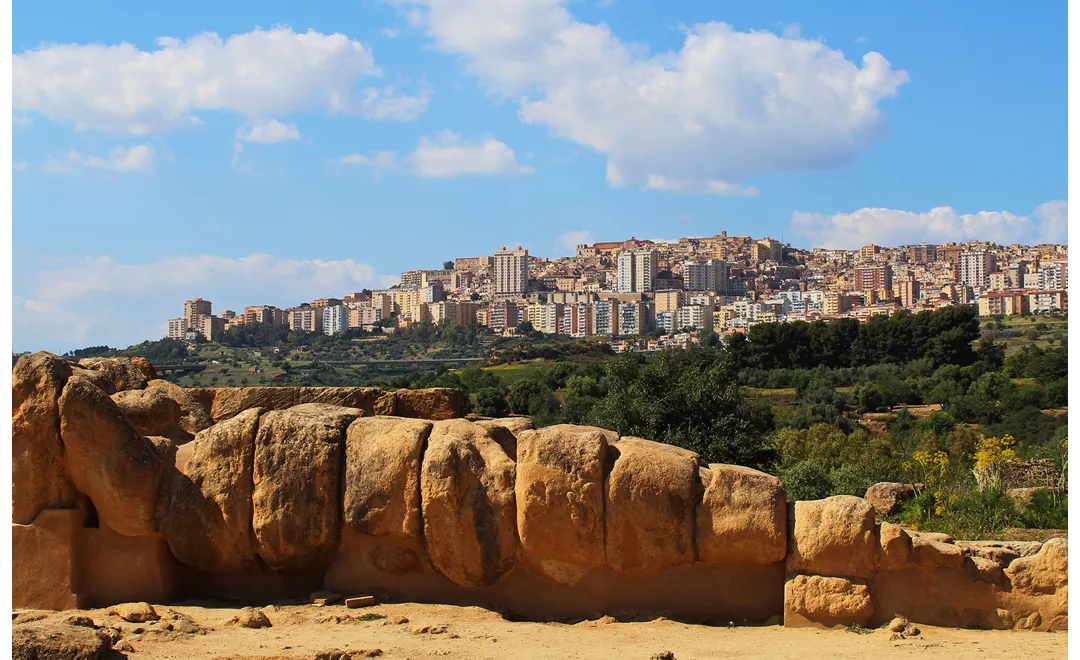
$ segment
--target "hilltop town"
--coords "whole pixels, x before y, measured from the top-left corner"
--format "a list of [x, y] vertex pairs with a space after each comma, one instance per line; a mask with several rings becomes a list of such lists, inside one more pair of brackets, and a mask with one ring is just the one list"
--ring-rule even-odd
[[756, 323], [824, 320], [891, 315], [901, 310], [931, 310], [951, 305], [973, 305], [983, 317], [1067, 312], [1067, 245], [1003, 246], [987, 242], [924, 244], [890, 247], [868, 244], [857, 250], [799, 249], [770, 238], [758, 239], [724, 233], [708, 238], [685, 238], [669, 242], [638, 240], [577, 245], [574, 256], [549, 259], [530, 254], [526, 248], [502, 248], [490, 256], [462, 257], [443, 263], [441, 269], [405, 271], [398, 285], [305, 302], [289, 309], [260, 304], [214, 314], [211, 301], [198, 298], [186, 302], [183, 316], [167, 321], [167, 338], [212, 340], [242, 324], [286, 325], [294, 331], [340, 335], [355, 329], [391, 331], [420, 323], [479, 325], [505, 336], [531, 332], [578, 337], [597, 336], [617, 338], [612, 347], [620, 350], [628, 339], [653, 350], [694, 341], [705, 330], [722, 335], [743, 332]]

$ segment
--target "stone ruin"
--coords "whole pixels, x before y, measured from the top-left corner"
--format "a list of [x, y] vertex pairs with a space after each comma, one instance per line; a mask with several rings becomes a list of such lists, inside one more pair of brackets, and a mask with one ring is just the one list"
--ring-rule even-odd
[[1067, 630], [1067, 543], [961, 541], [877, 521], [874, 507], [862, 498], [843, 496], [789, 503], [781, 480], [750, 468], [702, 463], [696, 453], [591, 427], [563, 425], [533, 430], [527, 418], [463, 420], [464, 393], [445, 389], [387, 392], [371, 388], [183, 388], [156, 378], [148, 361], [137, 359], [86, 359], [76, 365], [45, 352], [22, 357], [13, 369], [13, 598], [15, 608], [70, 609], [137, 601], [165, 602], [192, 597], [262, 602], [323, 589], [413, 601], [482, 605], [528, 619], [655, 615], [720, 624], [779, 622], [785, 625], [876, 626], [898, 616], [926, 625]]

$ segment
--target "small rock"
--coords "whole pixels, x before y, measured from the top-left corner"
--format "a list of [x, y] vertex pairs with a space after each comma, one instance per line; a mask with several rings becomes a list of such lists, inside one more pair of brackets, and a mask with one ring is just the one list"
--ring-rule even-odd
[[256, 629], [268, 627], [272, 627], [271, 623], [264, 613], [251, 607], [244, 607], [232, 621], [244, 627], [249, 628]]
[[405, 617], [395, 617], [389, 621], [395, 625], [401, 625], [409, 623], [409, 619]]
[[206, 634], [207, 629], [200, 625], [189, 619], [179, 619], [172, 624], [172, 629], [178, 632], [186, 634]]
[[311, 603], [321, 606], [329, 605], [339, 601], [344, 597], [340, 594], [325, 590], [320, 590], [310, 594], [310, 599]]
[[908, 627], [909, 623], [905, 617], [895, 617], [888, 625], [888, 630], [898, 633], [904, 632], [904, 630]]
[[650, 660], [676, 660], [674, 653], [668, 650], [666, 650], [651, 656]]
[[374, 596], [360, 596], [356, 597], [348, 598], [345, 601], [345, 605], [349, 608], [356, 608], [373, 605], [375, 604], [375, 600]]
[[917, 627], [913, 626], [909, 626], [904, 632], [905, 635], [912, 637], [918, 636], [921, 634], [921, 630]]
[[100, 629], [105, 634], [110, 637], [111, 642], [115, 645], [122, 637], [122, 631], [118, 627], [112, 626], [104, 627]]
[[125, 641], [121, 641], [112, 647], [114, 650], [123, 653], [132, 653], [136, 651], [129, 642]]
[[109, 615], [118, 617], [125, 621], [136, 623], [141, 623], [159, 620], [159, 616], [152, 606], [145, 602], [127, 603], [116, 605], [108, 610]]
[[349, 654], [339, 649], [331, 649], [322, 651], [316, 653], [313, 660], [349, 660], [351, 654]]
[[896, 641], [903, 640], [905, 637], [903, 633], [897, 632], [891, 632], [890, 635], [890, 641]]
[[98, 628], [91, 617], [77, 615], [67, 617], [64, 621], [65, 624], [76, 626], [90, 628]]
[[12, 652], [11, 657], [23, 660], [65, 658], [93, 660], [102, 657], [111, 647], [110, 639], [106, 634], [98, 630], [64, 624], [46, 624], [35, 623], [13, 626], [11, 634]]
[[616, 618], [609, 615], [605, 615], [598, 619], [596, 623], [603, 624], [611, 624], [619, 622]]

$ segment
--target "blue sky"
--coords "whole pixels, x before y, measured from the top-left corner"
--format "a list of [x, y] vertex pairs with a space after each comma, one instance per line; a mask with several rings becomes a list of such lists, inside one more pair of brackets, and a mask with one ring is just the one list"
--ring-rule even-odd
[[727, 2], [412, 0], [305, 3], [285, 2], [87, 3], [22, 0], [14, 4], [13, 222], [15, 350], [62, 350], [92, 344], [125, 345], [164, 334], [164, 319], [179, 315], [184, 299], [202, 295], [221, 309], [261, 303], [285, 305], [376, 285], [405, 271], [518, 243], [543, 256], [567, 255], [575, 242], [735, 233], [777, 237], [803, 247], [979, 239], [1006, 241], [1066, 240], [1066, 3], [948, 2]]

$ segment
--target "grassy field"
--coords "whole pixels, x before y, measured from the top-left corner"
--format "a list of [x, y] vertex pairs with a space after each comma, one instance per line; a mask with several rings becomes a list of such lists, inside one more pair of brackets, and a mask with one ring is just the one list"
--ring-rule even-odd
[[[1030, 317], [1010, 316], [1005, 318], [1001, 321], [1006, 332], [1021, 332], [1023, 336], [1013, 337], [998, 337], [997, 341], [1004, 343], [1007, 355], [1015, 352], [1026, 346], [1033, 344], [1040, 348], [1063, 345], [1067, 342], [1068, 328], [1067, 318], [1053, 317]], [[983, 321], [983, 328], [996, 327], [996, 322], [988, 321]]]
[[507, 387], [523, 379], [533, 377], [538, 377], [555, 362], [547, 360], [537, 360], [535, 361], [485, 367], [485, 371], [490, 372], [498, 377], [502, 383], [502, 385]]

